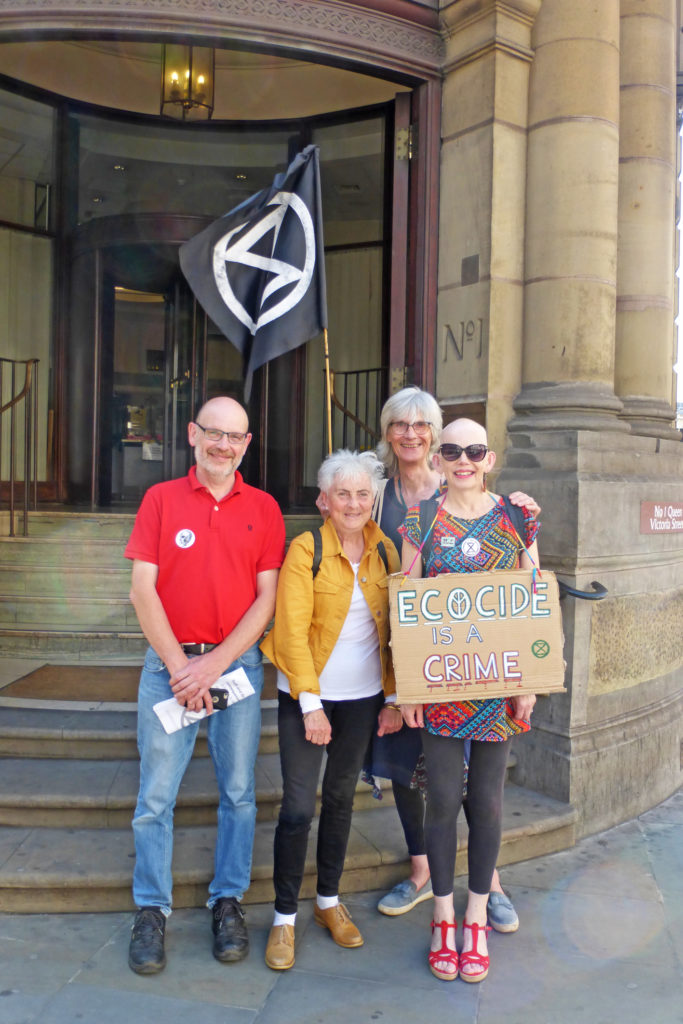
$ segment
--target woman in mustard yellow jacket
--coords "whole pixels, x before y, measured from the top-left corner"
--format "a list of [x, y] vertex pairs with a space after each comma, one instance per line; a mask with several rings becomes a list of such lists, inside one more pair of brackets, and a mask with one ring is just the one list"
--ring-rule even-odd
[[275, 836], [274, 859], [275, 915], [266, 950], [266, 965], [277, 970], [289, 969], [294, 963], [294, 925], [323, 752], [327, 751], [317, 845], [317, 897], [314, 915], [317, 924], [329, 930], [335, 942], [348, 949], [364, 942], [337, 894], [350, 830], [355, 785], [373, 729], [383, 734], [399, 730], [403, 721], [395, 703], [395, 685], [390, 653], [387, 573], [398, 571], [400, 562], [395, 546], [369, 518], [383, 468], [372, 452], [359, 453], [342, 450], [326, 458], [318, 473], [318, 484], [325, 497], [330, 516], [320, 530], [321, 550], [316, 557], [314, 534], [297, 536], [290, 547], [279, 577], [274, 627], [260, 646], [278, 670], [278, 725], [283, 784], [283, 798]]

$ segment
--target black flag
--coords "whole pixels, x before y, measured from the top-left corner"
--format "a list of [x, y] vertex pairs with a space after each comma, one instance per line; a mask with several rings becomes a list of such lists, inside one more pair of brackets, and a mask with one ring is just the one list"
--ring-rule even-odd
[[245, 400], [249, 398], [253, 372], [268, 361], [306, 342], [327, 327], [326, 297], [318, 148], [311, 145], [298, 154], [285, 172], [276, 176], [272, 186], [254, 195], [180, 247], [181, 268], [195, 295], [208, 315], [243, 356], [245, 377]]

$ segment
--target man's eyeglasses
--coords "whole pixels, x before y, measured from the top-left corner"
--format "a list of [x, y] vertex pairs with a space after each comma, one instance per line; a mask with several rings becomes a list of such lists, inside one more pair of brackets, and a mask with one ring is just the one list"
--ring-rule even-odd
[[423, 436], [430, 432], [431, 427], [431, 423], [427, 421], [419, 420], [412, 423], [404, 421], [391, 421], [390, 426], [398, 436], [406, 434], [411, 427], [417, 436]]
[[195, 426], [202, 430], [206, 438], [211, 441], [220, 442], [224, 436], [227, 438], [230, 444], [237, 445], [243, 443], [248, 434], [231, 431], [224, 431], [217, 428], [205, 428], [200, 424], [195, 422]]
[[476, 463], [481, 462], [485, 457], [489, 450], [486, 445], [480, 444], [472, 444], [465, 447], [464, 448], [457, 444], [449, 443], [443, 443], [438, 450], [440, 454], [445, 460], [450, 462], [458, 460], [464, 452], [469, 461]]

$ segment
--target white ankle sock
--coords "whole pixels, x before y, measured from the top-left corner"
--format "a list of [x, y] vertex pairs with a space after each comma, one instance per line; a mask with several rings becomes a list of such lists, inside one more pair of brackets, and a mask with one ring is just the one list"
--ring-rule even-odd
[[324, 897], [317, 893], [316, 899], [317, 905], [319, 909], [324, 910], [329, 909], [338, 905], [339, 901], [338, 895], [333, 897]]
[[284, 925], [288, 925], [295, 926], [296, 914], [282, 914], [276, 911], [274, 913], [273, 927]]

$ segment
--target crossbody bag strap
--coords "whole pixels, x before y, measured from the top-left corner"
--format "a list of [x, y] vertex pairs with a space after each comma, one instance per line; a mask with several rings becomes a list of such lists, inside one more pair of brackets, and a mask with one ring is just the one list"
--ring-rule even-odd
[[378, 525], [381, 518], [386, 488], [389, 482], [387, 478], [383, 478], [379, 483], [378, 490], [374, 500], [371, 515], [371, 517]]
[[426, 571], [427, 562], [432, 548], [433, 532], [430, 528], [436, 514], [438, 505], [437, 499], [433, 497], [419, 502], [420, 526], [420, 541], [422, 545], [421, 554], [423, 567]]

